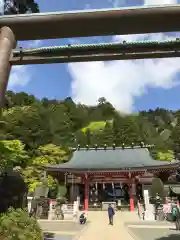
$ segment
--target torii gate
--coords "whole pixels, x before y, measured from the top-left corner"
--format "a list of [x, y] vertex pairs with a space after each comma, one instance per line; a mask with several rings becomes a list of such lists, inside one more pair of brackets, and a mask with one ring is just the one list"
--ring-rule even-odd
[[163, 32], [178, 31], [180, 30], [179, 18], [180, 16], [180, 5], [174, 5], [172, 6], [164, 6], [135, 8], [113, 9], [93, 11], [65, 12], [66, 13], [59, 12], [51, 13], [33, 14], [17, 15], [1, 16], [0, 19], [0, 110], [2, 109], [9, 76], [11, 68], [11, 59], [13, 50], [16, 46], [16, 42], [19, 40], [34, 40], [62, 38], [81, 37], [98, 36], [132, 34]]

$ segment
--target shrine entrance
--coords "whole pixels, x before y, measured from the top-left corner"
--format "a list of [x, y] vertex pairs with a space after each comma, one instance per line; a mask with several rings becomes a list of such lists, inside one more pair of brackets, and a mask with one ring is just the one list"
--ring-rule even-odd
[[[126, 183], [90, 183], [89, 188], [89, 205], [93, 206], [98, 205], [102, 202], [116, 202], [120, 201], [124, 205], [129, 205], [130, 193], [130, 189], [128, 184]], [[72, 185], [68, 185], [67, 198], [69, 202], [73, 202], [76, 198], [76, 188], [78, 188], [78, 191], [80, 199], [80, 203], [84, 205], [84, 200], [85, 196], [84, 191], [84, 185], [82, 184], [78, 184], [74, 186], [74, 190], [73, 197], [71, 193], [72, 189]]]
[[[129, 192], [129, 188], [128, 184], [118, 183], [105, 183], [103, 184], [98, 184], [98, 191], [102, 202], [107, 201], [107, 202], [116, 201], [120, 200], [123, 201], [128, 204], [129, 200], [129, 196], [130, 196]], [[93, 201], [94, 200], [92, 196], [92, 199], [89, 200]]]
[[80, 148], [74, 149], [72, 157], [70, 161], [56, 166], [50, 166], [47, 168], [47, 172], [62, 183], [64, 173], [68, 181], [66, 182], [68, 189], [68, 200], [71, 202], [75, 201], [78, 195], [80, 197], [80, 201], [85, 211], [87, 211], [90, 207], [100, 205], [104, 202], [115, 202], [117, 205], [120, 200], [122, 205], [127, 206], [129, 211], [134, 211], [134, 209], [138, 200], [143, 199], [143, 187], [144, 187], [142, 179], [148, 174], [162, 178], [163, 176], [163, 181], [166, 181], [171, 173], [174, 173], [180, 162], [168, 163], [165, 161], [157, 161], [152, 158], [148, 150], [152, 146], [146, 145], [140, 145], [142, 146], [124, 147], [114, 147], [116, 146], [105, 148]]

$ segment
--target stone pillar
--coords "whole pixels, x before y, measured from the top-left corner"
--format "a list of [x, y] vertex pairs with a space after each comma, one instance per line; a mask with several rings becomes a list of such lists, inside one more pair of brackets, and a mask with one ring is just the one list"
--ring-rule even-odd
[[88, 211], [89, 197], [89, 182], [88, 175], [85, 175], [84, 182], [84, 194], [85, 192], [84, 197], [85, 195], [84, 200], [84, 210], [87, 211]]
[[0, 30], [0, 111], [2, 111], [2, 109], [4, 106], [4, 98], [8, 82], [10, 72], [11, 68], [10, 60], [13, 48], [15, 48], [16, 44], [15, 36], [14, 35], [12, 31], [9, 27], [2, 27]]

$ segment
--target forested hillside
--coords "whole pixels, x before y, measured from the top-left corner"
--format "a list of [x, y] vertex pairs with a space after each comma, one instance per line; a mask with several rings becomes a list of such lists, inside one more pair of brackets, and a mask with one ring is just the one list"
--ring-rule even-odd
[[180, 128], [180, 111], [175, 112], [164, 109], [160, 109], [144, 111], [133, 115], [124, 115], [114, 109], [112, 105], [103, 98], [99, 99], [98, 105], [94, 107], [90, 107], [80, 104], [75, 104], [70, 97], [63, 101], [49, 100], [45, 98], [41, 100], [36, 99], [34, 96], [21, 92], [15, 94], [9, 90], [6, 94], [5, 108], [1, 122], [1, 139], [11, 140], [12, 139], [20, 139], [25, 145], [26, 150], [32, 150], [49, 143], [68, 147], [75, 147], [79, 144], [84, 147], [87, 143], [93, 147], [95, 143], [101, 146], [105, 144], [110, 145], [114, 144], [119, 145], [123, 144], [128, 145], [132, 143], [137, 144], [141, 142], [141, 141], [147, 144], [155, 144], [156, 148], [163, 149], [163, 148], [176, 150], [176, 149], [180, 142], [178, 135]]
[[[19, 165], [22, 169], [32, 191], [40, 181], [42, 174], [41, 166], [52, 164], [56, 164], [69, 159], [71, 152], [70, 148], [75, 147], [79, 144], [84, 148], [87, 144], [93, 147], [96, 143], [99, 147], [105, 144], [112, 146], [114, 143], [117, 146], [124, 144], [128, 146], [132, 144], [138, 145], [142, 142], [155, 145], [153, 152], [158, 159], [163, 160], [173, 159], [173, 151], [176, 157], [178, 156], [180, 141], [179, 135], [180, 133], [180, 111], [175, 112], [164, 109], [149, 110], [130, 115], [124, 115], [114, 109], [112, 105], [103, 98], [99, 99], [98, 106], [89, 107], [81, 104], [75, 104], [70, 97], [63, 101], [43, 99], [39, 100], [34, 97], [23, 92], [15, 93], [8, 91], [6, 95], [5, 107], [3, 113], [0, 124], [1, 128], [1, 142], [0, 146], [1, 150], [3, 168], [10, 166], [14, 167]], [[49, 184], [53, 184], [53, 180], [49, 178]]]

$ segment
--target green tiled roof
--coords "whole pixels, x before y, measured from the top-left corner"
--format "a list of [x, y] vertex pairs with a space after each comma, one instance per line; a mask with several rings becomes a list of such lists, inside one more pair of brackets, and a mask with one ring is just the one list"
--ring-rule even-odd
[[57, 171], [69, 170], [119, 170], [128, 169], [160, 167], [167, 166], [171, 166], [172, 162], [154, 160], [151, 156], [147, 148], [124, 148], [126, 149], [118, 148], [113, 149], [108, 147], [106, 150], [103, 148], [101, 149], [83, 149], [75, 150], [71, 159], [69, 162], [58, 165], [53, 166], [49, 166], [47, 170], [50, 171]]

